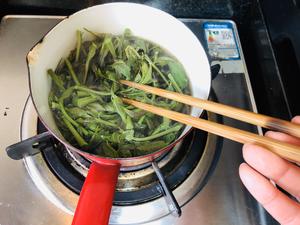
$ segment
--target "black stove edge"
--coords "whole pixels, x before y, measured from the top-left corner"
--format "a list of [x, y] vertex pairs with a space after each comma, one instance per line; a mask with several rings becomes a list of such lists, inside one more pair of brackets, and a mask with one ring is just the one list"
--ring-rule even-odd
[[292, 116], [292, 112], [290, 108], [289, 102], [278, 66], [269, 34], [259, 2], [256, 2], [252, 9], [252, 19], [244, 26], [238, 26], [245, 59], [251, 82], [259, 114], [260, 113], [288, 120], [290, 120]]
[[284, 86], [292, 115], [300, 114], [300, 106], [298, 97], [300, 80], [300, 28], [299, 24], [300, 16], [300, 2], [292, 0], [279, 1], [278, 4], [274, 4], [272, 0], [261, 1], [262, 10], [264, 14], [265, 21], [268, 27], [269, 35], [274, 48], [274, 54], [278, 63], [278, 69], [281, 76], [283, 86]]
[[161, 9], [171, 14], [176, 17], [193, 18], [212, 18], [227, 19], [238, 18], [238, 20], [242, 20], [245, 14], [249, 12], [249, 8], [255, 0], [216, 0], [212, 1], [208, 0], [202, 1], [180, 0], [163, 1], [131, 0], [117, 0], [113, 1], [105, 0], [85, 1], [75, 0], [68, 0], [64, 1], [56, 0], [50, 1], [44, 0], [36, 1], [32, 0], [28, 1], [16, 0], [8, 0], [0, 3], [0, 15], [14, 14], [55, 15], [68, 15], [74, 13], [74, 12], [94, 5], [115, 2], [128, 2], [144, 4]]

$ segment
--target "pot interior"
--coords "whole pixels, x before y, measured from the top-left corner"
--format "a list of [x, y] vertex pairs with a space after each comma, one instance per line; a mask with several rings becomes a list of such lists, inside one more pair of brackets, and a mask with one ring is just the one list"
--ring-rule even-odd
[[[39, 117], [44, 124], [55, 136], [69, 147], [74, 149], [64, 138], [56, 126], [52, 113], [48, 105], [48, 97], [51, 87], [51, 80], [47, 73], [47, 69], [55, 69], [61, 58], [66, 57], [76, 44], [76, 30], [85, 28], [97, 33], [109, 33], [117, 35], [122, 33], [128, 27], [134, 35], [151, 41], [159, 45], [168, 51], [180, 61], [184, 68], [189, 79], [192, 95], [199, 98], [207, 99], [208, 97], [211, 82], [210, 69], [207, 57], [202, 46], [196, 36], [180, 21], [168, 14], [160, 10], [150, 7], [138, 4], [130, 3], [110, 3], [96, 6], [82, 10], [72, 15], [61, 22], [57, 25], [36, 45], [32, 49], [27, 56], [29, 75], [31, 96]], [[197, 117], [201, 115], [202, 109], [192, 107], [191, 111], [191, 115]], [[186, 126], [179, 139], [185, 135], [191, 127]], [[84, 40], [88, 40], [92, 38], [91, 34], [85, 33]]]

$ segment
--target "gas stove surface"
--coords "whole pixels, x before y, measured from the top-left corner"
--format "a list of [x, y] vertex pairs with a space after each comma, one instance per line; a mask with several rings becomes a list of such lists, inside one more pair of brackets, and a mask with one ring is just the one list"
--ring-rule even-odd
[[[56, 225], [71, 224], [73, 212], [78, 200], [78, 192], [81, 188], [80, 183], [75, 188], [71, 187], [58, 176], [46, 159], [45, 153], [27, 157], [21, 161], [10, 160], [5, 152], [5, 147], [37, 133], [37, 117], [29, 96], [27, 69], [25, 57], [30, 48], [51, 28], [64, 17], [36, 16], [7, 16], [2, 19], [0, 30], [0, 150], [0, 172], [0, 225], [36, 225], [49, 224]], [[168, 211], [164, 198], [159, 195], [150, 198], [146, 201], [133, 204], [121, 204], [116, 200], [112, 210], [110, 224], [200, 224], [213, 225], [217, 224], [230, 225], [274, 224], [274, 222], [255, 200], [250, 195], [242, 185], [238, 177], [238, 167], [242, 161], [241, 148], [240, 144], [208, 134], [203, 134], [205, 144], [191, 140], [197, 145], [193, 151], [203, 151], [202, 155], [184, 180], [172, 186], [173, 192], [179, 204], [182, 208], [182, 216], [178, 218], [173, 217]], [[212, 82], [212, 92], [218, 102], [250, 110], [257, 111], [235, 24], [231, 21], [220, 20], [182, 19], [185, 24], [193, 31], [205, 47], [212, 65], [221, 64], [221, 71]], [[221, 118], [224, 124], [254, 132], [261, 132], [258, 128], [231, 119]], [[119, 189], [116, 193], [117, 197], [126, 185], [128, 174], [122, 172], [119, 178]], [[208, 113], [208, 120], [218, 120], [215, 115]], [[78, 172], [84, 177], [87, 168], [82, 167]], [[150, 176], [151, 171], [146, 168], [141, 174]], [[162, 167], [169, 162], [160, 161]], [[138, 178], [140, 173], [130, 175]]]

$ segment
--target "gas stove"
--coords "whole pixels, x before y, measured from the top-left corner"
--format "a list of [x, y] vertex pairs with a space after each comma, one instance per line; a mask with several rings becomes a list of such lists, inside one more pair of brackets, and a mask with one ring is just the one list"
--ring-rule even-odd
[[[64, 18], [56, 16], [7, 16], [2, 19], [0, 30], [0, 116], [0, 147], [1, 151], [0, 164], [1, 173], [0, 180], [0, 225], [7, 225], [29, 224], [34, 225], [50, 224], [54, 225], [71, 224], [72, 218], [79, 196], [80, 191], [89, 167], [89, 161], [71, 152], [58, 143], [54, 139], [44, 145], [40, 153], [33, 156], [27, 156], [21, 161], [11, 160], [4, 151], [7, 146], [43, 132], [45, 128], [41, 124], [38, 119], [29, 95], [27, 71], [25, 57], [28, 51], [47, 31]], [[238, 176], [238, 167], [242, 161], [241, 145], [236, 143], [199, 130], [194, 130], [168, 154], [162, 157], [158, 162], [166, 181], [182, 210], [182, 217], [176, 218], [169, 212], [163, 191], [153, 169], [150, 165], [130, 171], [122, 171], [119, 176], [110, 220], [110, 224], [174, 224], [178, 225], [189, 224], [220, 224], [225, 225], [276, 224], [244, 188], [241, 183]], [[181, 19], [197, 36], [205, 48], [212, 66], [218, 64], [222, 67], [219, 73], [213, 78], [212, 85], [211, 99], [226, 104], [250, 110], [257, 111], [235, 23], [229, 20]], [[210, 113], [205, 113], [203, 117], [220, 123], [261, 134], [260, 128]]]

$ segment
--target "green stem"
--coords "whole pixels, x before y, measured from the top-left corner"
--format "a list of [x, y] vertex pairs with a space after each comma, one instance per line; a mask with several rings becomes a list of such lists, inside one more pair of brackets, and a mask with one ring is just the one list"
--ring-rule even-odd
[[106, 92], [98, 91], [91, 89], [87, 87], [81, 86], [75, 86], [75, 89], [78, 90], [84, 91], [91, 94], [94, 94], [102, 96], [110, 96], [111, 94], [110, 92]]
[[65, 123], [67, 127], [70, 131], [78, 143], [81, 147], [84, 146], [88, 145], [88, 144], [80, 135], [70, 122], [69, 120], [63, 117], [62, 118], [63, 122]]
[[65, 89], [63, 85], [63, 81], [59, 78], [57, 74], [55, 74], [55, 73], [52, 69], [48, 69], [50, 70], [47, 70], [48, 75], [50, 76], [57, 87], [62, 91], [66, 90]]
[[133, 139], [131, 140], [139, 142], [144, 141], [149, 141], [157, 138], [168, 134], [174, 132], [176, 132], [181, 129], [182, 125], [180, 124], [177, 125], [173, 127], [168, 130], [163, 131], [154, 135], [149, 136], [147, 137], [143, 137], [141, 138], [133, 137]]
[[130, 130], [134, 129], [133, 123], [130, 117], [128, 115], [126, 118], [126, 130]]
[[175, 80], [172, 74], [170, 73], [169, 72], [168, 77], [170, 80], [172, 85], [177, 92], [182, 93], [182, 91]]
[[73, 87], [71, 87], [66, 90], [63, 93], [59, 99], [58, 104], [59, 102], [60, 110], [65, 118], [66, 119], [72, 124], [76, 127], [81, 129], [84, 134], [87, 135], [88, 133], [88, 131], [82, 127], [74, 120], [69, 116], [64, 107], [64, 100], [69, 97], [70, 97], [75, 87], [74, 85]]
[[62, 112], [64, 118], [68, 120], [70, 123], [76, 127], [81, 129], [86, 136], [88, 133], [88, 131], [84, 128], [79, 125], [81, 124], [79, 124], [69, 116], [64, 107], [62, 103], [63, 102], [59, 102], [61, 112]]
[[84, 91], [77, 91], [77, 96], [80, 97], [85, 97], [90, 96], [90, 94]]
[[88, 30], [90, 29], [84, 28], [83, 29], [97, 38], [102, 38], [100, 34], [96, 34], [95, 32]]
[[146, 61], [150, 64], [149, 65], [153, 67], [153, 70], [154, 68], [157, 72], [159, 74], [166, 84], [168, 84], [168, 80], [166, 79], [164, 75], [159, 69], [146, 54], [145, 57]]
[[144, 115], [138, 120], [138, 124], [142, 124], [146, 116]]
[[62, 94], [59, 99], [59, 101], [63, 103], [64, 100], [70, 97], [75, 89], [75, 86], [70, 86], [72, 87], [67, 88]]
[[104, 124], [104, 125], [116, 128], [118, 128], [118, 125], [112, 123], [101, 119], [100, 118], [96, 118], [95, 121], [99, 123]]
[[85, 65], [85, 71], [83, 80], [83, 84], [87, 83], [86, 82], [88, 72], [89, 68], [90, 62], [95, 55], [97, 49], [97, 45], [96, 44], [92, 42], [92, 43], [89, 47], [89, 51], [87, 57]]
[[82, 108], [86, 106], [91, 103], [93, 103], [97, 101], [97, 98], [96, 97], [88, 96], [86, 97], [78, 98], [76, 99], [74, 105], [75, 103], [78, 107]]
[[79, 57], [80, 55], [80, 51], [82, 43], [82, 32], [79, 30], [77, 30], [76, 34], [77, 38], [76, 53], [75, 61], [78, 62]]
[[66, 57], [65, 62], [68, 68], [70, 74], [72, 78], [76, 85], [80, 85], [80, 83], [75, 73], [69, 60], [68, 60]]
[[129, 54], [129, 50], [130, 51], [135, 54], [138, 59], [140, 58], [140, 55], [139, 54], [132, 46], [128, 45], [125, 50], [125, 53], [128, 53], [126, 54], [128, 58]]
[[136, 146], [136, 148], [142, 151], [149, 152], [147, 151], [152, 151], [163, 148], [163, 147], [167, 146], [167, 143], [163, 141], [159, 141], [161, 140], [157, 141], [153, 141], [150, 143], [145, 145], [145, 144], [140, 145], [142, 146]]

